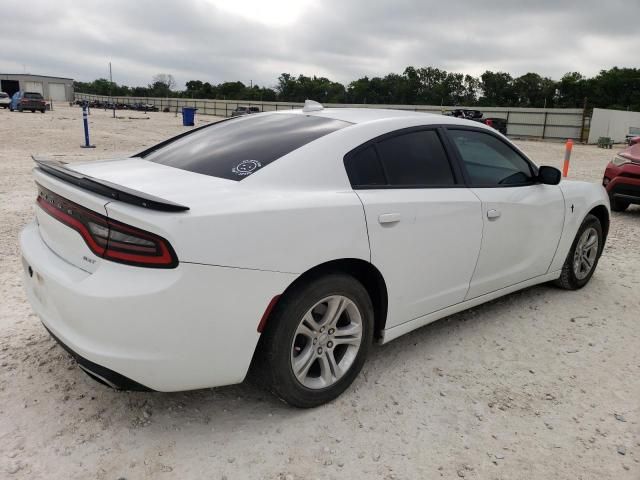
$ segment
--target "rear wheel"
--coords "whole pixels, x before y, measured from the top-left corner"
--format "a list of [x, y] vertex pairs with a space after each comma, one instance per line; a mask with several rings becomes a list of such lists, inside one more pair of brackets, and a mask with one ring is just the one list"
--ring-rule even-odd
[[579, 229], [573, 243], [562, 269], [561, 277], [555, 281], [556, 285], [562, 288], [572, 290], [580, 289], [588, 283], [596, 268], [603, 246], [603, 238], [602, 227], [598, 218], [593, 215], [588, 214]]
[[365, 288], [351, 276], [336, 273], [319, 278], [293, 289], [279, 302], [270, 319], [262, 338], [256, 368], [260, 380], [276, 395], [291, 405], [304, 408], [315, 407], [336, 398], [353, 382], [365, 362], [373, 337], [373, 309], [371, 301]]
[[618, 212], [620, 212], [624, 211], [629, 207], [630, 203], [630, 202], [622, 200], [612, 197], [610, 197], [610, 200], [611, 210]]

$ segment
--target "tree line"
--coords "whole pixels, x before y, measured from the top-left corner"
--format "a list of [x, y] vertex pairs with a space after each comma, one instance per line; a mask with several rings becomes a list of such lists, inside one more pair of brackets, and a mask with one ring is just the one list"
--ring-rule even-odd
[[516, 77], [504, 72], [485, 71], [479, 78], [466, 74], [450, 72], [432, 67], [415, 68], [409, 65], [402, 74], [390, 73], [382, 77], [362, 77], [345, 85], [323, 77], [300, 75], [296, 76], [282, 72], [273, 88], [245, 83], [239, 81], [214, 84], [197, 80], [187, 81], [184, 90], [177, 90], [174, 78], [167, 74], [157, 74], [147, 86], [131, 87], [100, 79], [89, 82], [74, 82], [75, 91], [83, 93], [120, 96], [159, 97], [265, 101], [281, 101], [300, 102], [311, 99], [324, 103], [446, 105], [471, 106], [532, 107], [543, 107], [580, 108], [587, 102], [588, 107], [608, 108], [640, 111], [640, 69], [614, 67], [589, 78], [578, 72], [567, 73], [558, 81], [532, 72]]

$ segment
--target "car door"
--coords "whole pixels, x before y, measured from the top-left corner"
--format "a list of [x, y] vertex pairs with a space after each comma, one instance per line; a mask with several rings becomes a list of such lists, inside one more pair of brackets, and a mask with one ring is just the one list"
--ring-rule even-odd
[[403, 323], [462, 301], [468, 289], [480, 248], [482, 225], [480, 200], [462, 184], [460, 173], [447, 156], [441, 140], [442, 132], [435, 128], [403, 129], [363, 145], [346, 156], [345, 163], [352, 184], [363, 204], [367, 224], [371, 253], [371, 261], [382, 273], [388, 289], [388, 313], [387, 328]]
[[536, 182], [537, 168], [505, 140], [494, 134], [474, 128], [448, 128], [449, 137], [456, 148], [464, 175], [471, 190], [482, 202], [482, 218], [484, 224], [481, 251], [466, 300], [519, 283], [547, 273], [557, 248], [564, 222], [564, 198], [558, 185], [547, 185]]

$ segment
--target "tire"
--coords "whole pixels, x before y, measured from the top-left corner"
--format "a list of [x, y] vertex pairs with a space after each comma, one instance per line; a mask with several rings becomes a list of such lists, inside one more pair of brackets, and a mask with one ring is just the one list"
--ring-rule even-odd
[[43, 115], [45, 113], [45, 109], [41, 109], [40, 111]]
[[32, 109], [31, 112], [34, 113], [37, 111], [34, 109]]
[[[256, 380], [285, 402], [298, 408], [312, 408], [333, 400], [349, 387], [360, 371], [366, 359], [373, 339], [374, 315], [372, 303], [365, 288], [353, 277], [340, 273], [331, 273], [294, 287], [280, 299], [270, 317], [253, 362], [252, 373]], [[328, 313], [337, 308], [344, 312], [336, 317]], [[294, 364], [299, 370], [298, 377], [294, 371]], [[360, 334], [359, 344], [354, 344]], [[347, 336], [346, 331], [355, 333]]]
[[[570, 250], [563, 266], [561, 276], [554, 282], [556, 286], [569, 290], [576, 290], [585, 286], [589, 281], [594, 273], [603, 248], [603, 237], [602, 227], [598, 218], [591, 214], [588, 214], [579, 228]], [[585, 249], [594, 233], [598, 241], [595, 244], [585, 250]], [[589, 263], [591, 266], [586, 268]]]
[[631, 202], [629, 202], [611, 197], [610, 196], [610, 200], [611, 210], [617, 212], [622, 212], [626, 210], [629, 206]]

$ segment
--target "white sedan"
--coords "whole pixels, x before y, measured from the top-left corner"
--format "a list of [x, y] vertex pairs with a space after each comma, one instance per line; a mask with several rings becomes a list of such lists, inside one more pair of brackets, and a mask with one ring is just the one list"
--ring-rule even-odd
[[7, 93], [3, 92], [0, 91], [0, 107], [3, 108], [8, 109], [11, 103], [11, 98]]
[[328, 109], [309, 101], [303, 110], [263, 113], [230, 119], [189, 131], [127, 159], [68, 164], [37, 159], [34, 175], [38, 191], [35, 221], [25, 227], [20, 237], [28, 298], [45, 326], [90, 376], [117, 388], [175, 391], [241, 383], [249, 371], [278, 396], [294, 406], [309, 407], [325, 403], [342, 393], [358, 375], [373, 341], [384, 343], [438, 319], [533, 285], [551, 281], [569, 290], [583, 287], [593, 274], [607, 237], [610, 211], [608, 198], [601, 185], [561, 180], [558, 169], [538, 166], [497, 131], [475, 122], [444, 116], [393, 110]]

